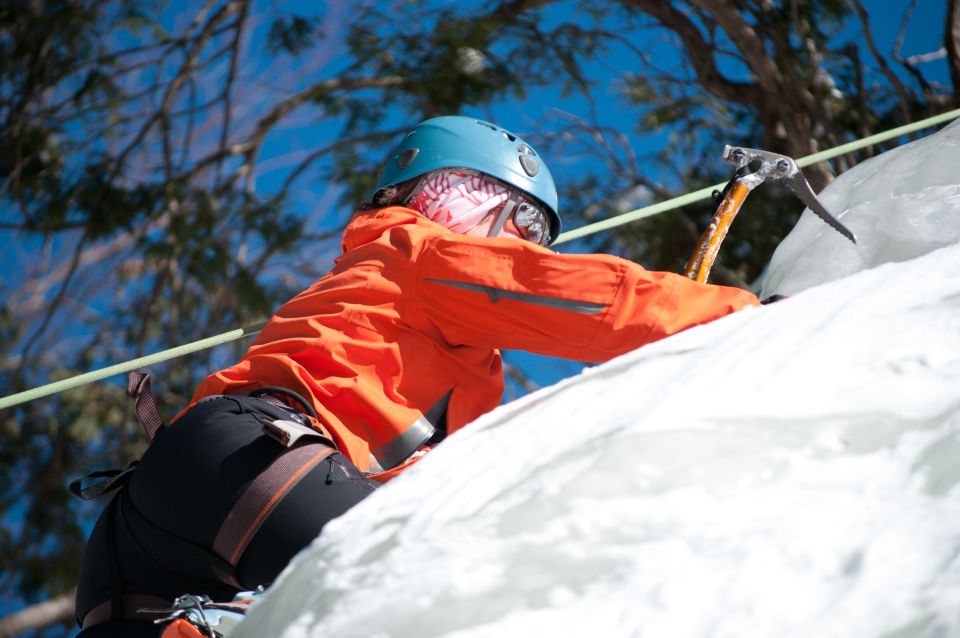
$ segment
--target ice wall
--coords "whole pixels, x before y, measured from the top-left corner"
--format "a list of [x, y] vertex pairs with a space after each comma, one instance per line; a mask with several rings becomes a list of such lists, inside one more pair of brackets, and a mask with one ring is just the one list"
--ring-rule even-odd
[[897, 148], [860, 164], [840, 176], [818, 196], [826, 207], [858, 236], [858, 245], [854, 246], [808, 210], [804, 211], [797, 225], [774, 253], [762, 283], [760, 296], [765, 297], [775, 293], [790, 294], [885, 263], [905, 261], [960, 241], [960, 120], [934, 134]]

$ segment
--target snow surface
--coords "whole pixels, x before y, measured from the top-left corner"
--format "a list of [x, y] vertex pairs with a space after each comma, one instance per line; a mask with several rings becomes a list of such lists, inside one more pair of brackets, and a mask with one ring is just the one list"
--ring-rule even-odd
[[500, 408], [447, 440], [414, 468], [330, 525], [312, 546], [299, 555], [233, 636], [323, 637], [649, 636], [654, 637], [960, 637], [960, 244], [960, 123], [943, 132], [864, 163], [836, 180], [822, 197], [862, 240], [856, 251], [819, 220], [805, 217], [779, 250], [767, 274], [768, 292], [791, 292], [789, 300], [742, 312], [656, 343]]

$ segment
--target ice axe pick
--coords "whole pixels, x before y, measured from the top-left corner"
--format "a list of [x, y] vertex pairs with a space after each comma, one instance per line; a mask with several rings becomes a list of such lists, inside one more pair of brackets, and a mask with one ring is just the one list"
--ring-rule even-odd
[[786, 187], [820, 218], [856, 245], [856, 237], [850, 230], [826, 210], [792, 158], [767, 151], [726, 145], [723, 154], [723, 159], [738, 166], [735, 173], [718, 197], [718, 204], [712, 219], [702, 235], [686, 267], [685, 275], [699, 282], [706, 282], [721, 245], [733, 220], [739, 211], [748, 194], [757, 186], [767, 180], [781, 180]]

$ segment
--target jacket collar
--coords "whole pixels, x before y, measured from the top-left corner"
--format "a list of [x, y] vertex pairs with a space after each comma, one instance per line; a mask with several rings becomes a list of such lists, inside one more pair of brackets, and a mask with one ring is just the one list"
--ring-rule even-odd
[[345, 253], [359, 246], [373, 242], [389, 230], [396, 227], [407, 225], [434, 226], [443, 228], [424, 217], [418, 212], [411, 209], [399, 206], [391, 206], [386, 208], [362, 210], [357, 211], [345, 229], [342, 240], [342, 251]]

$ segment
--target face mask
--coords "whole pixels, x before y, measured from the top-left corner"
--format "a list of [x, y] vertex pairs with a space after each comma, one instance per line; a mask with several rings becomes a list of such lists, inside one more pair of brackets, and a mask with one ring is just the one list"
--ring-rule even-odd
[[[540, 245], [546, 245], [549, 240], [550, 222], [541, 205], [518, 191], [514, 199], [510, 198], [511, 188], [494, 178], [465, 169], [442, 169], [427, 174], [410, 196], [408, 205], [436, 223], [442, 224], [453, 232], [466, 233], [482, 221], [493, 211], [509, 218], [500, 220], [497, 215], [491, 231], [491, 236], [499, 236], [506, 223], [522, 238]], [[510, 207], [509, 211], [504, 210], [506, 206]]]
[[444, 169], [428, 173], [411, 196], [408, 205], [429, 219], [446, 227], [453, 232], [466, 233], [486, 217], [488, 213], [503, 204], [509, 198], [509, 189], [501, 185], [496, 181], [474, 173], [456, 169]]

